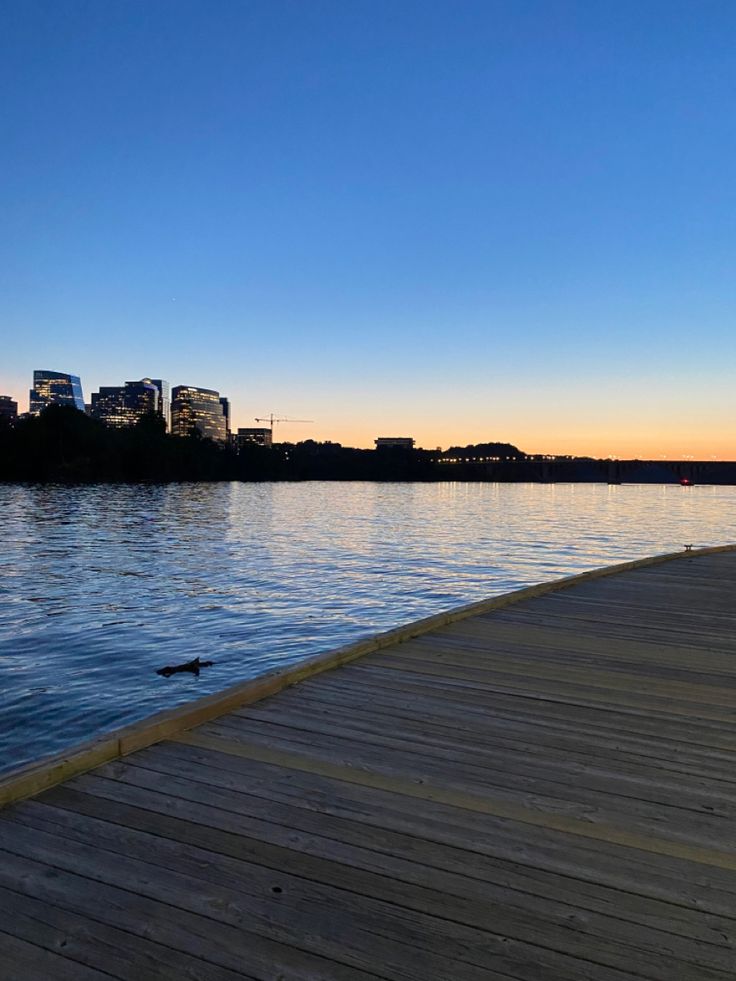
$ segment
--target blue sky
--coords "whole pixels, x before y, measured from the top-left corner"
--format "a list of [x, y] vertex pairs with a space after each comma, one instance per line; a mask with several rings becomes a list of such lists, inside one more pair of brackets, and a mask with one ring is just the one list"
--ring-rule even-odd
[[0, 391], [15, 394], [24, 408], [34, 366], [80, 372], [85, 391], [147, 375], [218, 389], [231, 397], [239, 425], [271, 410], [316, 421], [281, 433], [369, 445], [375, 435], [414, 435], [425, 446], [498, 438], [535, 451], [736, 457], [733, 411], [736, 97], [736, 6], [725, 2], [458, 0], [451, 2], [180, 0], [4, 0], [0, 36], [0, 214]]

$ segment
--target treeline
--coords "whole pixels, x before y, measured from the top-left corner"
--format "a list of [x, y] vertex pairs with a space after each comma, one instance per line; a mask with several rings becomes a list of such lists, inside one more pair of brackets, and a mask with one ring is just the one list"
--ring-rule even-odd
[[528, 456], [514, 445], [503, 442], [488, 442], [477, 444], [471, 444], [464, 446], [452, 446], [442, 456], [447, 458], [464, 459], [476, 461], [481, 460], [525, 460]]
[[194, 438], [175, 439], [166, 434], [163, 420], [155, 415], [145, 417], [133, 428], [113, 429], [69, 406], [49, 406], [38, 416], [18, 420], [13, 427], [0, 429], [0, 479], [7, 481], [71, 482], [213, 480], [228, 479], [234, 456], [210, 441]]
[[[19, 420], [14, 426], [0, 425], [0, 480], [45, 482], [204, 481], [336, 480], [421, 481], [442, 480], [448, 477], [441, 460], [448, 452], [387, 448], [376, 451], [352, 448], [329, 442], [320, 443], [310, 440], [295, 444], [282, 443], [269, 448], [247, 443], [239, 453], [194, 434], [185, 438], [168, 435], [160, 416], [143, 417], [136, 426], [124, 429], [110, 428], [71, 407], [51, 406], [38, 416]], [[505, 447], [519, 455], [519, 450], [506, 444], [482, 444], [484, 456], [507, 456]], [[486, 453], [485, 447], [497, 448]]]

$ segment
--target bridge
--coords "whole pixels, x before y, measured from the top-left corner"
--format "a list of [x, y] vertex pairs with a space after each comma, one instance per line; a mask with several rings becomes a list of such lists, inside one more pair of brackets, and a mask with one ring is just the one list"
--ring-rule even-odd
[[507, 482], [532, 482], [551, 483], [558, 482], [625, 483], [674, 483], [736, 485], [736, 462], [724, 461], [664, 460], [622, 460], [564, 457], [528, 457], [520, 460], [468, 460], [453, 462], [443, 461], [438, 464], [447, 479], [456, 480]]

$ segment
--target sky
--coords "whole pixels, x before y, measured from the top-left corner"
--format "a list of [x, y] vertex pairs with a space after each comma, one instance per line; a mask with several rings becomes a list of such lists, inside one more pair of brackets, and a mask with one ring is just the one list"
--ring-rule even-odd
[[314, 421], [279, 425], [276, 439], [326, 439], [368, 447], [376, 436], [412, 436], [426, 448], [501, 439], [530, 452], [736, 460], [734, 360], [736, 355], [736, 111], [736, 5], [726, 0], [106, 0], [2, 0], [0, 18], [0, 393], [14, 395], [25, 411], [34, 367], [79, 373], [85, 393], [145, 376], [216, 389], [231, 398], [235, 427], [270, 413]]

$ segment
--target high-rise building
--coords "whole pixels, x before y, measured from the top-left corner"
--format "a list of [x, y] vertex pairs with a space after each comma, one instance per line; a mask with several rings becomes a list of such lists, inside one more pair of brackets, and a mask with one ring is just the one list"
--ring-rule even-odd
[[50, 370], [35, 370], [33, 378], [33, 388], [30, 392], [29, 403], [29, 414], [39, 414], [43, 409], [52, 404], [73, 406], [84, 413], [85, 407], [80, 378], [74, 375]]
[[148, 378], [138, 382], [126, 382], [124, 386], [113, 386], [101, 387], [99, 392], [91, 394], [91, 416], [104, 422], [113, 428], [124, 428], [135, 425], [145, 414], [159, 412], [159, 389]]
[[177, 386], [172, 391], [171, 416], [171, 431], [173, 435], [184, 436], [192, 435], [195, 430], [202, 436], [224, 444], [227, 438], [226, 420], [220, 398], [219, 392], [191, 386]]
[[222, 408], [222, 412], [225, 419], [226, 431], [227, 438], [229, 439], [231, 431], [231, 409], [229, 399], [221, 396], [219, 400]]
[[12, 424], [16, 421], [18, 405], [10, 396], [0, 396], [0, 419]]
[[235, 440], [238, 450], [248, 443], [252, 443], [264, 446], [272, 446], [272, 430], [269, 428], [254, 428], [238, 428]]
[[149, 382], [157, 388], [159, 393], [158, 406], [159, 413], [163, 418], [166, 424], [167, 431], [171, 431], [171, 406], [170, 387], [168, 381], [161, 379], [144, 379], [144, 381]]

